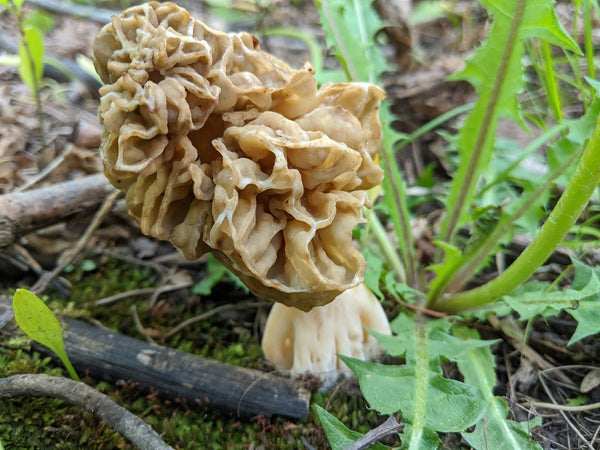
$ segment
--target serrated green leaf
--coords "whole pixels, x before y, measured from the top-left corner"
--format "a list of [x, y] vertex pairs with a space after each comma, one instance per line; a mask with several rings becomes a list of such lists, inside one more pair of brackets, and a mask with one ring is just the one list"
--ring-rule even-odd
[[19, 43], [19, 74], [22, 80], [33, 93], [37, 92], [39, 82], [42, 78], [43, 72], [43, 55], [44, 51], [42, 34], [37, 28], [29, 28], [25, 29], [24, 40]]
[[61, 360], [66, 367], [73, 379], [79, 380], [68, 358], [63, 344], [62, 331], [60, 324], [52, 312], [38, 296], [24, 289], [19, 289], [14, 293], [13, 304], [13, 309], [16, 321], [19, 327], [33, 340], [47, 347], [55, 353]]
[[587, 336], [600, 332], [600, 277], [597, 271], [581, 262], [574, 259], [575, 275], [572, 287], [562, 290], [548, 292], [541, 283], [534, 282], [525, 284], [511, 295], [505, 296], [503, 300], [514, 310], [519, 313], [521, 320], [528, 320], [537, 316], [547, 317], [555, 315], [562, 311], [569, 313], [578, 323], [577, 329], [569, 341], [569, 345]]
[[[447, 331], [451, 326], [451, 322], [447, 318], [438, 320], [431, 320], [426, 323], [428, 344], [428, 354], [429, 360], [435, 363], [441, 357], [454, 361], [459, 360], [464, 352], [472, 348], [487, 347], [499, 341], [497, 340], [490, 341], [477, 339], [468, 339], [455, 336]], [[388, 335], [369, 330], [370, 334], [374, 336], [385, 351], [392, 356], [405, 357], [410, 362], [415, 360], [416, 356], [414, 350], [416, 346], [415, 338], [416, 328], [414, 318], [405, 313], [400, 313], [391, 323], [391, 328], [394, 334]]]
[[526, 38], [536, 37], [560, 46], [571, 51], [580, 52], [577, 46], [560, 25], [555, 15], [552, 0], [481, 0], [484, 5], [494, 17], [494, 23], [486, 41], [467, 62], [463, 70], [452, 77], [453, 80], [462, 79], [471, 83], [479, 95], [475, 106], [462, 126], [456, 141], [460, 158], [458, 170], [454, 176], [446, 202], [447, 211], [452, 211], [442, 225], [442, 235], [446, 238], [453, 236], [455, 231], [467, 218], [466, 212], [472, 201], [477, 182], [484, 168], [489, 164], [492, 153], [496, 128], [500, 117], [509, 118], [524, 126], [517, 97], [523, 86], [523, 69], [521, 62], [524, 47], [521, 42]]
[[[505, 448], [516, 449], [537, 449], [542, 448], [529, 439], [529, 429], [541, 424], [541, 417], [528, 422], [515, 422], [507, 419], [508, 410], [505, 403], [501, 398], [494, 396], [493, 391], [496, 384], [495, 359], [490, 349], [486, 347], [470, 348], [465, 352], [464, 357], [458, 363], [459, 369], [463, 375], [466, 384], [476, 389], [478, 398], [482, 399], [487, 406], [484, 417], [478, 422], [473, 432], [461, 434], [469, 444], [477, 449], [501, 449]], [[479, 335], [476, 330], [461, 326], [455, 326], [453, 331], [456, 335], [465, 339], [479, 340]]]
[[[333, 450], [342, 450], [363, 436], [361, 433], [349, 429], [341, 422], [339, 420], [317, 404], [315, 404], [314, 407], [320, 420], [329, 442]], [[377, 450], [384, 450], [388, 447], [378, 443], [376, 443], [369, 448]]]

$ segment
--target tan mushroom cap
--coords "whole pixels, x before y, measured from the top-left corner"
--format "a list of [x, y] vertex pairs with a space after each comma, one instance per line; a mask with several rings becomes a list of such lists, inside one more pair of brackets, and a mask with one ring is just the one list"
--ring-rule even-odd
[[352, 244], [352, 229], [363, 220], [362, 209], [370, 204], [365, 191], [381, 182], [382, 172], [373, 159], [382, 141], [377, 109], [385, 93], [374, 85], [359, 83], [327, 84], [318, 89], [309, 64], [297, 71], [260, 49], [257, 40], [248, 33], [229, 34], [210, 29], [175, 4], [154, 2], [126, 9], [101, 30], [94, 43], [94, 65], [105, 84], [101, 89], [100, 120], [105, 128], [101, 149], [105, 172], [111, 183], [126, 193], [127, 206], [145, 234], [170, 241], [190, 260], [210, 251], [241, 278], [256, 295], [305, 310], [325, 304], [363, 279], [365, 261]]

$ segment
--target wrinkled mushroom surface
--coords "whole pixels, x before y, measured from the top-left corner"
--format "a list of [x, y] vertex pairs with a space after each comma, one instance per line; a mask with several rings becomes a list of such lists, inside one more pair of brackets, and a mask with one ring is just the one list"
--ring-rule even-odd
[[175, 4], [154, 2], [129, 8], [102, 29], [94, 42], [94, 64], [103, 82], [99, 117], [105, 128], [101, 149], [105, 172], [112, 184], [125, 192], [128, 207], [145, 234], [170, 241], [190, 260], [210, 251], [243, 280], [256, 295], [305, 310], [328, 303], [341, 292], [362, 282], [365, 262], [352, 244], [351, 232], [363, 220], [362, 209], [370, 204], [365, 191], [381, 182], [382, 172], [373, 159], [382, 141], [377, 109], [385, 93], [373, 85], [358, 83], [327, 84], [318, 89], [309, 64], [297, 71], [260, 49], [257, 39], [246, 33], [227, 34], [207, 27]]

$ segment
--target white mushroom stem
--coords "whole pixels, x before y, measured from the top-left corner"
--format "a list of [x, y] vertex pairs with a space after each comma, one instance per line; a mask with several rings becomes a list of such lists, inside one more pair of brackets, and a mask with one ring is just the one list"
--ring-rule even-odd
[[337, 356], [338, 354], [365, 360], [375, 359], [382, 351], [375, 338], [368, 333], [366, 328], [385, 334], [391, 334], [388, 318], [376, 297], [363, 283], [344, 292], [327, 305], [314, 308], [307, 313], [279, 303], [274, 304], [267, 320], [262, 342], [263, 351], [267, 359], [278, 369], [288, 371], [293, 375], [300, 375], [307, 372], [317, 376], [327, 385], [335, 381], [341, 373], [350, 373], [349, 369]]

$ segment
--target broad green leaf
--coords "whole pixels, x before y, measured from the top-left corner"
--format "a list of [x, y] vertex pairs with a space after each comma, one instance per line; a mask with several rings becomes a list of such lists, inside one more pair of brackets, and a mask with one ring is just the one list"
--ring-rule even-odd
[[0, 0], [0, 5], [4, 6], [6, 8], [10, 7], [9, 6], [8, 0]]
[[[541, 418], [539, 417], [528, 422], [516, 422], [507, 419], [508, 410], [503, 399], [494, 396], [493, 391], [496, 384], [496, 378], [494, 356], [489, 348], [484, 347], [470, 349], [465, 352], [464, 357], [458, 363], [459, 369], [463, 375], [466, 384], [476, 389], [478, 398], [482, 399], [487, 406], [484, 417], [478, 422], [473, 432], [461, 434], [474, 449], [540, 449], [541, 447], [530, 440], [528, 432], [530, 428], [541, 425]], [[454, 330], [456, 335], [465, 339], [471, 339], [478, 340], [479, 336], [477, 331], [463, 326], [455, 326]]]
[[[510, 420], [504, 420], [500, 421], [492, 419], [486, 415], [475, 427], [474, 431], [469, 433], [462, 433], [463, 438], [474, 448], [484, 450], [496, 448], [505, 448], [529, 450], [538, 450], [543, 447], [529, 439], [531, 429], [542, 424], [542, 418], [539, 416], [529, 421], [517, 422]], [[500, 398], [496, 397], [493, 402], [488, 411], [492, 411], [497, 412], [498, 417], [506, 417], [508, 410], [504, 401]]]
[[41, 32], [35, 28], [26, 28], [25, 33], [24, 40], [20, 42], [19, 49], [19, 73], [21, 78], [31, 91], [33, 93], [37, 92], [39, 83], [42, 78], [43, 70], [43, 40]]
[[414, 434], [414, 430], [411, 424], [404, 424], [402, 432], [400, 436], [402, 443], [400, 450], [433, 450], [438, 449], [441, 441], [438, 435], [435, 431], [427, 429], [423, 429], [419, 435]]
[[72, 378], [78, 381], [80, 380], [76, 373], [69, 360], [64, 347], [62, 335], [62, 329], [59, 322], [51, 311], [39, 297], [24, 289], [19, 289], [14, 293], [13, 304], [13, 309], [18, 326], [33, 340], [47, 347], [55, 353], [61, 360], [67, 369]]
[[[342, 450], [363, 436], [362, 434], [349, 429], [341, 422], [339, 420], [317, 404], [315, 404], [314, 407], [320, 420], [329, 442], [333, 450]], [[378, 443], [376, 443], [369, 448], [377, 450], [383, 450], [388, 447]]]
[[361, 390], [371, 407], [383, 414], [391, 414], [401, 410], [403, 417], [403, 421], [411, 424], [409, 448], [431, 448], [432, 437], [438, 431], [447, 432], [464, 430], [478, 421], [485, 409], [485, 405], [475, 394], [473, 389], [458, 381], [447, 379], [440, 375], [439, 352], [447, 352], [442, 342], [435, 342], [435, 337], [444, 340], [448, 339], [443, 333], [449, 326], [447, 319], [428, 322], [417, 320], [406, 314], [402, 314], [392, 322], [392, 328], [397, 334], [394, 341], [380, 335], [382, 345], [399, 354], [405, 353], [407, 364], [402, 366], [383, 365], [340, 356], [347, 365], [358, 378]]
[[526, 38], [537, 37], [571, 51], [580, 53], [577, 46], [560, 25], [555, 15], [552, 0], [481, 0], [482, 4], [487, 8], [494, 17], [494, 22], [486, 41], [467, 62], [464, 69], [452, 77], [453, 80], [463, 79], [471, 83], [479, 96], [475, 106], [462, 125], [456, 141], [460, 158], [458, 170], [454, 176], [446, 202], [447, 210], [451, 212], [442, 226], [442, 236], [446, 238], [453, 236], [456, 229], [465, 221], [467, 209], [471, 204], [477, 182], [484, 168], [489, 164], [493, 150], [495, 133], [499, 117], [510, 118], [524, 126], [517, 97], [523, 87], [523, 69], [521, 62], [524, 47], [522, 41]]
[[[427, 369], [424, 376], [417, 377], [418, 370], [413, 366], [393, 366], [367, 362], [341, 356], [343, 360], [358, 378], [363, 395], [372, 408], [383, 414], [392, 414], [398, 411], [402, 412], [404, 421], [411, 423], [415, 435], [421, 435], [424, 429], [435, 430], [444, 432], [463, 431], [480, 419], [487, 405], [476, 394], [474, 389], [458, 381], [447, 379]], [[421, 426], [415, 426], [421, 421]]]

